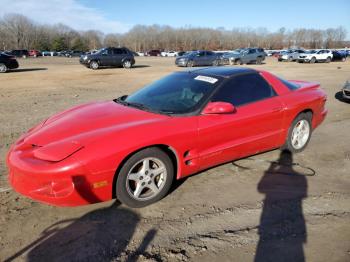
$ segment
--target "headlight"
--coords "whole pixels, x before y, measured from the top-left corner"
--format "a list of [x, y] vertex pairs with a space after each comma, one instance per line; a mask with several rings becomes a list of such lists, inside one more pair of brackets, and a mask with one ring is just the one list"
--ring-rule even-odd
[[54, 142], [44, 146], [39, 147], [33, 152], [35, 157], [42, 160], [50, 161], [54, 162], [58, 162], [70, 156], [83, 148], [83, 147], [80, 143], [76, 142], [58, 141], [60, 142]]
[[85, 55], [83, 58], [83, 60], [87, 60], [89, 58]]

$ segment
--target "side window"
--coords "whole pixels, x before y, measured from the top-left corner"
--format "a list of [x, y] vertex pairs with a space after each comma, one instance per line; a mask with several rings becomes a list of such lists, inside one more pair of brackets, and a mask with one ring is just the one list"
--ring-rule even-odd
[[208, 51], [207, 50], [206, 55], [210, 56], [213, 55], [213, 52]]
[[275, 91], [272, 88], [259, 74], [255, 73], [235, 77], [230, 80], [223, 86], [220, 89], [213, 97], [211, 101], [214, 102], [218, 102], [218, 101], [230, 103], [237, 107], [238, 106], [265, 99], [276, 95]]
[[114, 54], [117, 55], [122, 54], [122, 50], [119, 48], [114, 48], [113, 51]]
[[256, 50], [254, 49], [250, 49], [249, 51], [249, 55], [250, 54], [256, 53]]

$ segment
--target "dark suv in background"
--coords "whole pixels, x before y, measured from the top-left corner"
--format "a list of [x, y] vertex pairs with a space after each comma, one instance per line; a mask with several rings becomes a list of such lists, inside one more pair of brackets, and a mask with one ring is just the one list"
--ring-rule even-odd
[[4, 53], [0, 53], [0, 73], [4, 73], [8, 71], [10, 69], [15, 69], [19, 67], [19, 65], [17, 61], [15, 56], [9, 55]]
[[124, 47], [119, 48], [111, 47], [103, 48], [92, 54], [82, 55], [80, 58], [80, 63], [94, 70], [95, 70], [101, 67], [122, 66], [125, 68], [131, 68], [135, 63], [134, 55], [130, 50]]
[[29, 55], [29, 54], [28, 50], [10, 50], [12, 51], [7, 51], [6, 54], [11, 55], [17, 57], [27, 58]]

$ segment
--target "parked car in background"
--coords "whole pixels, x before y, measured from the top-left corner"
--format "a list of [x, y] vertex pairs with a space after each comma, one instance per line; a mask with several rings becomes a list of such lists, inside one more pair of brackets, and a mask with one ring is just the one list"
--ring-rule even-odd
[[28, 55], [32, 57], [35, 57], [42, 56], [42, 53], [40, 51], [36, 50], [29, 50]]
[[101, 68], [99, 67], [116, 66], [122, 66], [125, 68], [131, 68], [135, 63], [133, 52], [128, 49], [124, 47], [119, 48], [111, 47], [107, 47], [109, 48], [104, 48], [92, 54], [84, 55], [80, 56], [80, 63], [94, 70]]
[[145, 56], [145, 53], [143, 52], [136, 52], [138, 56]]
[[[239, 56], [242, 49], [235, 49], [235, 50], [224, 53], [221, 58], [222, 62], [222, 64], [231, 64], [231, 60], [232, 62], [233, 60], [232, 64], [233, 64], [235, 59]], [[232, 60], [231, 59], [232, 57]]]
[[174, 51], [163, 51], [165, 52], [161, 52], [161, 56], [166, 57], [174, 57], [178, 56], [178, 52]]
[[332, 56], [333, 54], [332, 61], [340, 61], [345, 62], [347, 58], [347, 56], [346, 52], [342, 51], [343, 50], [339, 51], [336, 50], [332, 51]]
[[66, 57], [66, 54], [70, 51], [64, 50], [57, 52], [57, 56], [64, 57]]
[[163, 55], [161, 56], [168, 56], [173, 57], [178, 56], [178, 53], [175, 51], [168, 51], [160, 53]]
[[147, 52], [146, 53], [147, 56], [161, 56], [161, 51], [157, 49], [153, 49], [155, 50], [151, 50]]
[[51, 52], [49, 51], [42, 51], [41, 54], [42, 52], [42, 56], [51, 56]]
[[79, 57], [85, 54], [85, 52], [77, 50], [73, 50], [75, 51], [68, 51], [65, 55], [65, 56], [70, 58], [75, 57]]
[[[282, 147], [293, 153], [301, 152], [306, 148], [314, 130], [323, 122], [327, 114], [326, 103], [326, 94], [317, 83], [302, 81], [285, 81], [265, 71], [259, 71], [249, 68], [216, 67], [173, 73], [128, 96], [122, 96], [114, 100], [93, 102], [77, 106], [48, 118], [24, 134], [10, 147], [7, 157], [10, 184], [14, 190], [32, 199], [60, 206], [77, 206], [116, 199], [131, 207], [144, 207], [160, 200], [169, 192], [174, 180], [181, 179], [214, 166], [259, 153]], [[197, 188], [204, 194], [208, 194], [205, 189]]]
[[[265, 60], [266, 54], [263, 48], [247, 48], [243, 49], [238, 49], [234, 52], [231, 53], [229, 57], [229, 63], [232, 64], [240, 65], [244, 64], [253, 63], [260, 64]], [[227, 62], [226, 58], [224, 62]]]
[[30, 55], [29, 54], [28, 50], [22, 49], [20, 50], [15, 50], [7, 51], [6, 53], [13, 56], [22, 58], [26, 58]]
[[276, 58], [278, 58], [281, 53], [287, 50], [282, 50], [278, 51], [272, 52], [272, 56]]
[[178, 56], [182, 56], [187, 53], [185, 52], [187, 51], [180, 51], [179, 53], [178, 51]]
[[302, 54], [300, 54], [297, 61], [300, 63], [305, 62], [311, 63], [320, 62], [327, 62], [327, 63], [331, 62], [333, 55], [331, 51], [330, 50], [322, 49], [320, 50], [309, 50]]
[[42, 51], [41, 54], [42, 52], [42, 56], [57, 56], [58, 54], [58, 52], [54, 51]]
[[19, 67], [19, 65], [17, 61], [15, 56], [6, 54], [7, 53], [0, 53], [0, 73], [4, 73], [8, 71], [8, 70], [15, 69]]
[[220, 56], [215, 53], [211, 51], [208, 51], [203, 50], [199, 51], [195, 51], [187, 53], [185, 55], [176, 58], [175, 63], [178, 66], [192, 67], [195, 66], [211, 66], [209, 65], [217, 66], [221, 64], [221, 60]]
[[291, 49], [284, 51], [279, 54], [278, 59], [279, 62], [284, 61], [289, 61], [287, 62], [296, 61], [299, 57], [299, 55], [305, 53], [305, 50], [299, 49]]

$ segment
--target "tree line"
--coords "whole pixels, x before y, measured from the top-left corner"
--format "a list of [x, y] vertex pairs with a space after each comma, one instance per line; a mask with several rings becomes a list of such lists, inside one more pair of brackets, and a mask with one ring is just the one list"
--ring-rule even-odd
[[31, 49], [57, 51], [68, 50], [79, 50], [84, 51], [98, 49], [105, 46], [125, 46], [134, 51], [146, 51], [152, 49], [177, 50], [195, 50], [199, 49], [214, 50], [230, 50], [245, 47], [261, 47], [267, 49], [281, 49], [293, 47], [312, 48], [343, 48], [350, 45], [350, 42], [346, 40], [347, 33], [344, 27], [330, 28], [324, 30], [303, 28], [291, 30], [285, 28], [281, 28], [275, 32], [271, 32], [264, 28], [234, 28], [230, 30], [219, 28], [190, 27], [174, 28], [170, 26], [152, 25], [148, 26], [144, 25], [136, 25], [126, 33], [122, 34], [106, 34], [96, 30], [78, 31], [66, 25], [61, 24], [53, 25], [45, 25], [39, 24], [21, 14], [6, 14], [0, 20], [0, 50], [23, 49]]

